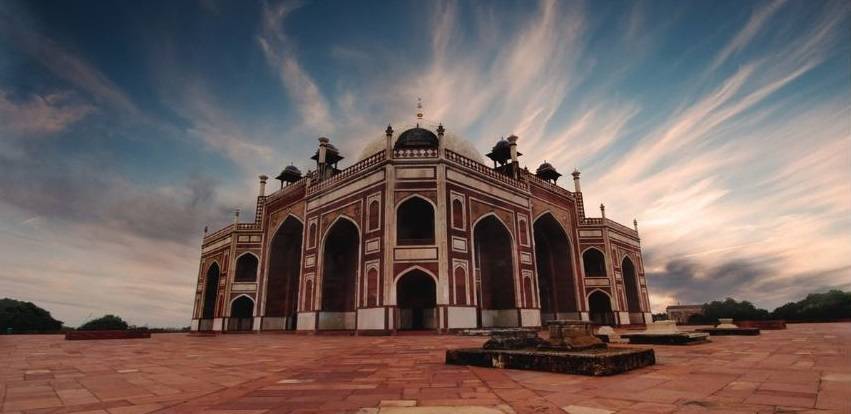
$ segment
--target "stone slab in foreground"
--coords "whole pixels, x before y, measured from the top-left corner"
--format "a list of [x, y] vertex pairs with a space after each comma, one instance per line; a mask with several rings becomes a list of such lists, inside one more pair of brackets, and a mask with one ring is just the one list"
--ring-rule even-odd
[[465, 348], [446, 351], [446, 364], [499, 368], [531, 370], [592, 376], [604, 376], [613, 375], [655, 364], [655, 352], [649, 348], [619, 348], [611, 347], [607, 349], [588, 350], [579, 352], [566, 352], [531, 350], [499, 350], [475, 348]]

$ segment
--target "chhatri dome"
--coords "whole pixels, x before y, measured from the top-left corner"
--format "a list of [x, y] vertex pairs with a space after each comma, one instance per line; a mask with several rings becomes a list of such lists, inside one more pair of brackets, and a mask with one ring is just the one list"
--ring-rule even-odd
[[[402, 147], [415, 148], [424, 148], [422, 144], [433, 138], [437, 140], [437, 129], [441, 124], [423, 119], [419, 119], [416, 123], [390, 123], [394, 131], [394, 140], [393, 144], [395, 149]], [[443, 147], [478, 162], [484, 163], [483, 156], [470, 141], [454, 133], [447, 128], [443, 136]], [[368, 141], [356, 161], [360, 161], [385, 149], [386, 141], [386, 135], [383, 133]], [[437, 144], [434, 140], [435, 149]]]

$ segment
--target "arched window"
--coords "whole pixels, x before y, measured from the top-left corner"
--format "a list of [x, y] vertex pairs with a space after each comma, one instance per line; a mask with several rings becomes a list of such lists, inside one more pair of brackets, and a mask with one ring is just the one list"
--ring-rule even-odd
[[455, 298], [456, 304], [461, 305], [467, 305], [466, 281], [466, 277], [467, 278], [465, 269], [460, 266], [455, 268], [454, 274], [455, 292]]
[[412, 197], [400, 204], [397, 210], [397, 244], [403, 245], [434, 244], [435, 240], [434, 219], [434, 210], [431, 204], [427, 201], [419, 197]]
[[464, 227], [463, 214], [464, 216], [463, 205], [459, 199], [454, 199], [452, 202], [452, 226], [456, 228], [463, 229]]
[[527, 223], [525, 219], [518, 220], [518, 225], [519, 243], [522, 245], [529, 245], [528, 238], [528, 234]]
[[605, 258], [603, 254], [600, 250], [593, 248], [586, 250], [583, 254], [583, 261], [586, 277], [603, 277], [607, 276], [605, 262]]
[[236, 262], [235, 281], [238, 282], [252, 282], [256, 281], [256, 278], [258, 266], [258, 261], [257, 257], [250, 253], [246, 253], [239, 257]]
[[376, 199], [369, 203], [369, 214], [368, 212], [369, 228], [371, 230], [375, 230], [379, 228], [379, 220], [380, 214], [379, 207], [379, 203]]
[[315, 223], [311, 223], [309, 226], [308, 237], [308, 247], [312, 247], [311, 248], [316, 246], [316, 235], [317, 231]]
[[377, 306], [378, 302], [378, 272], [375, 267], [368, 269], [367, 276], [367, 306], [370, 307]]

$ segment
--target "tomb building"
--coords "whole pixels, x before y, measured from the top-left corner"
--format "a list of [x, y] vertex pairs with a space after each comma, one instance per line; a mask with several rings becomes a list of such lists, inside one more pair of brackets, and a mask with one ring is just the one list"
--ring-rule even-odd
[[237, 212], [231, 225], [203, 235], [191, 327], [195, 331], [259, 330], [264, 331], [297, 330], [302, 331], [345, 330], [360, 333], [387, 333], [407, 329], [426, 329], [440, 332], [481, 327], [539, 327], [549, 319], [579, 319], [609, 325], [643, 324], [651, 320], [638, 230], [604, 217], [586, 217], [579, 171], [573, 171], [573, 190], [557, 185], [560, 174], [552, 164], [542, 163], [534, 173], [520, 166], [519, 140], [515, 135], [497, 141], [485, 159], [471, 143], [438, 124], [427, 122], [419, 113], [415, 122], [403, 129], [388, 125], [382, 135], [364, 142], [363, 151], [347, 169], [338, 166], [345, 156], [326, 138], [320, 138], [312, 158], [316, 168], [303, 173], [291, 164], [275, 177], [281, 185], [267, 192], [268, 177], [261, 174], [253, 221], [240, 221]]

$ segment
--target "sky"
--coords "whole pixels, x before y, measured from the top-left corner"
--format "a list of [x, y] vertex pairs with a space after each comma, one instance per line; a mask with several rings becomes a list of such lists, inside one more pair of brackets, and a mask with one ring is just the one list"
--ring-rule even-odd
[[71, 327], [110, 312], [140, 326], [188, 326], [204, 225], [213, 230], [230, 223], [236, 207], [251, 221], [260, 173], [273, 176], [291, 162], [306, 171], [319, 136], [327, 136], [353, 163], [365, 142], [382, 134], [388, 122], [413, 123], [417, 98], [422, 98], [424, 115], [470, 141], [484, 154], [502, 135], [518, 134], [521, 163], [533, 170], [546, 159], [564, 174], [579, 168], [588, 217], [599, 216], [598, 204], [606, 203], [606, 216], [628, 225], [637, 218], [653, 309], [733, 297], [770, 309], [815, 291], [851, 288], [851, 7], [848, 1], [469, 1], [305, 2], [181, 1], [0, 1], [0, 296], [36, 302]]

